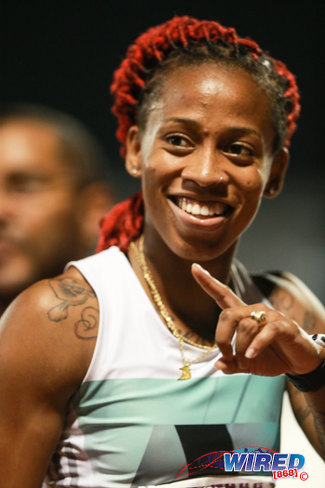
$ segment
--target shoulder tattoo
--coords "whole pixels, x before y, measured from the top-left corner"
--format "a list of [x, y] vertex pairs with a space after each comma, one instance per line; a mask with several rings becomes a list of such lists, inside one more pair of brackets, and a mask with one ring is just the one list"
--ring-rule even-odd
[[283, 312], [287, 312], [289, 311], [293, 308], [294, 304], [294, 299], [291, 294], [287, 292], [287, 291], [280, 288], [275, 288], [270, 297], [270, 300], [274, 308]]
[[95, 339], [97, 336], [96, 332], [96, 328], [98, 324], [99, 312], [95, 307], [89, 306], [81, 310], [81, 317], [74, 325], [74, 331], [76, 336], [81, 339]]
[[[85, 304], [87, 300], [96, 297], [93, 291], [87, 287], [83, 286], [80, 282], [70, 278], [57, 278], [49, 280], [49, 285], [55, 296], [59, 301], [59, 303], [50, 309], [47, 313], [49, 320], [53, 322], [60, 322], [68, 317], [69, 307], [79, 306]], [[77, 337], [81, 339], [93, 339], [97, 338], [96, 329], [98, 325], [99, 313], [98, 309], [92, 306], [86, 306], [81, 310], [80, 317], [81, 318], [74, 323], [74, 332]]]
[[304, 315], [303, 322], [302, 326], [306, 332], [311, 333], [315, 330], [316, 326], [317, 319], [315, 314], [311, 311], [309, 311], [307, 310]]
[[306, 310], [302, 312], [297, 313], [295, 309], [295, 300], [293, 296], [287, 291], [282, 289], [276, 288], [271, 295], [270, 300], [273, 306], [278, 310], [286, 314], [298, 322], [301, 327], [308, 333], [312, 333], [315, 331], [317, 323], [317, 318], [315, 313], [311, 310]]
[[76, 306], [84, 304], [90, 297], [92, 298], [96, 297], [93, 291], [83, 286], [78, 282], [69, 278], [58, 278], [49, 280], [49, 285], [53, 292], [60, 302], [59, 304], [51, 308], [48, 312], [48, 318], [52, 321], [58, 322], [67, 318], [68, 312], [70, 306]]

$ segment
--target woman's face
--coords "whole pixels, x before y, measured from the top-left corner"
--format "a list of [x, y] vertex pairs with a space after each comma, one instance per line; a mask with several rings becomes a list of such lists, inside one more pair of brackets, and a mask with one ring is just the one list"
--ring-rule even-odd
[[215, 259], [234, 246], [242, 232], [247, 228], [257, 212], [265, 188], [272, 185], [275, 192], [280, 188], [285, 170], [287, 155], [284, 149], [274, 156], [272, 149], [274, 135], [267, 96], [248, 73], [239, 68], [231, 69], [210, 64], [194, 67], [182, 67], [167, 75], [159, 99], [153, 102], [148, 113], [146, 127], [141, 133], [137, 125], [130, 129], [128, 138], [127, 167], [131, 174], [141, 176], [146, 212], [145, 231], [150, 240], [162, 239], [169, 248], [180, 257], [191, 260], [204, 261]]

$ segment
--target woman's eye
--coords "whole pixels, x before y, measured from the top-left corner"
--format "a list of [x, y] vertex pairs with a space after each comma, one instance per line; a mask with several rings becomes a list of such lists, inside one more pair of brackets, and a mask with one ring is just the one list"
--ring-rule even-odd
[[181, 147], [190, 147], [191, 145], [190, 141], [184, 137], [180, 135], [172, 135], [167, 137], [166, 139], [168, 143], [174, 146]]
[[254, 152], [253, 149], [243, 144], [238, 143], [234, 143], [230, 145], [227, 151], [229, 153], [242, 156], [253, 156]]

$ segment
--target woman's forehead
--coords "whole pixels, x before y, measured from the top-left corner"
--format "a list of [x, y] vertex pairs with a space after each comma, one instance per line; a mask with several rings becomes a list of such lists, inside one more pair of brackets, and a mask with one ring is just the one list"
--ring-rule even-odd
[[222, 91], [236, 90], [243, 85], [249, 85], [250, 90], [256, 91], [260, 91], [260, 87], [254, 77], [244, 69], [240, 67], [236, 67], [209, 62], [196, 65], [180, 66], [165, 75], [163, 83], [162, 96], [167, 90], [169, 95], [176, 88], [186, 92], [190, 89], [198, 89], [207, 95], [214, 95], [216, 91], [224, 90]]
[[219, 111], [228, 116], [244, 115], [252, 115], [259, 111], [263, 118], [271, 116], [268, 109], [269, 101], [265, 92], [251, 75], [241, 68], [230, 68], [209, 63], [197, 66], [191, 66], [181, 67], [166, 76], [160, 95], [151, 106], [152, 111], [158, 110], [164, 112], [164, 117], [174, 117], [186, 114], [203, 112], [208, 115], [213, 116]]

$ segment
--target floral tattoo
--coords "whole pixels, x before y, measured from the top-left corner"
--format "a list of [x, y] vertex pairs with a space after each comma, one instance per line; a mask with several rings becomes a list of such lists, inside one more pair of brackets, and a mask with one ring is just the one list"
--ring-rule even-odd
[[81, 315], [81, 319], [77, 321], [74, 325], [74, 329], [76, 336], [82, 339], [95, 339], [98, 335], [93, 333], [98, 324], [98, 317], [99, 313], [97, 309], [93, 307], [89, 306], [82, 310]]
[[[51, 308], [48, 312], [48, 317], [51, 322], [60, 322], [68, 317], [69, 307], [72, 307], [82, 305], [90, 298], [95, 298], [94, 292], [83, 286], [78, 282], [69, 278], [60, 278], [49, 280], [49, 284], [54, 294], [60, 301], [60, 303]], [[98, 336], [94, 333], [98, 324], [99, 310], [92, 306], [86, 306], [81, 312], [81, 317], [74, 325], [74, 330], [76, 337], [83, 339], [94, 339]]]
[[68, 279], [57, 279], [49, 280], [49, 284], [55, 295], [60, 301], [60, 303], [49, 310], [48, 315], [49, 319], [52, 321], [58, 322], [67, 318], [68, 314], [68, 310], [70, 306], [75, 306], [83, 304], [87, 301], [89, 297], [95, 297], [95, 294], [91, 290], [87, 289], [75, 280], [67, 278]]

